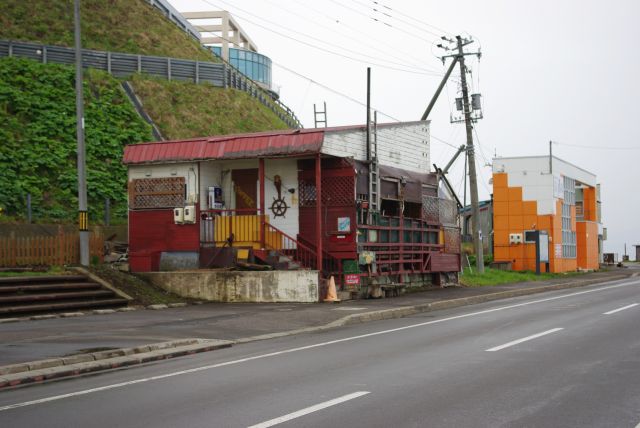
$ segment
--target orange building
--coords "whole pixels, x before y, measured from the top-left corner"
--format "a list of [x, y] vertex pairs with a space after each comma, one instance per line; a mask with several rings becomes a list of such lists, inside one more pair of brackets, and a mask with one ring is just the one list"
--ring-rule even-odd
[[[554, 272], [564, 272], [584, 269], [595, 270], [599, 268], [601, 250], [602, 228], [600, 214], [599, 186], [594, 174], [555, 157], [538, 156], [532, 157], [497, 158], [493, 159], [494, 241], [494, 261], [499, 262], [511, 262], [513, 270], [536, 270], [535, 242], [529, 242], [527, 231], [547, 231], [549, 236], [549, 271]], [[542, 273], [547, 269], [542, 265]]]

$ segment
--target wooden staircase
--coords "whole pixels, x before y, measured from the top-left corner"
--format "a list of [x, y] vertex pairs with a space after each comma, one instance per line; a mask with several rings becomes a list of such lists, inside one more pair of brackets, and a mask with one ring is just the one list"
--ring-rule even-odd
[[0, 318], [13, 316], [74, 310], [109, 308], [126, 306], [129, 301], [120, 297], [114, 292], [91, 280], [85, 275], [56, 275], [49, 276], [11, 277], [0, 278]]

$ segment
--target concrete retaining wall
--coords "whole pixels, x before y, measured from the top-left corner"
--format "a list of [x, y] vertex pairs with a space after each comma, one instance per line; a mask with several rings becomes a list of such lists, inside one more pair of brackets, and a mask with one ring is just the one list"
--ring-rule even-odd
[[261, 272], [247, 271], [229, 272], [199, 270], [195, 271], [165, 272], [151, 272], [138, 275], [166, 290], [184, 297], [220, 302], [294, 302], [313, 303], [319, 301], [318, 286], [318, 272], [306, 270], [292, 271], [271, 271]]

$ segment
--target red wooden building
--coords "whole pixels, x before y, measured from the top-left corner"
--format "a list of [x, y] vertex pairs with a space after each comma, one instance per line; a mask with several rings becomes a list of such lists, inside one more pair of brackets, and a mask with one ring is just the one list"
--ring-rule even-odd
[[429, 172], [429, 136], [428, 121], [378, 125], [368, 133], [365, 126], [278, 131], [130, 145], [125, 148], [124, 162], [129, 168], [129, 243], [131, 271], [142, 272], [187, 268], [229, 267], [240, 260], [273, 265], [277, 269], [311, 269], [320, 271], [323, 277], [334, 275], [340, 288], [364, 295], [375, 289], [455, 281], [460, 267], [460, 239], [455, 202], [439, 197], [437, 175]]

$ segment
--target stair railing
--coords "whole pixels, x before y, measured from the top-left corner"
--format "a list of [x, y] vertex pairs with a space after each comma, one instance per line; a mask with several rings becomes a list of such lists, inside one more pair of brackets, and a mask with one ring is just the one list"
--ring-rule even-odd
[[264, 247], [270, 250], [275, 251], [281, 255], [288, 256], [303, 267], [309, 269], [317, 269], [317, 253], [309, 247], [293, 238], [271, 224], [264, 222], [263, 227], [265, 228]]

